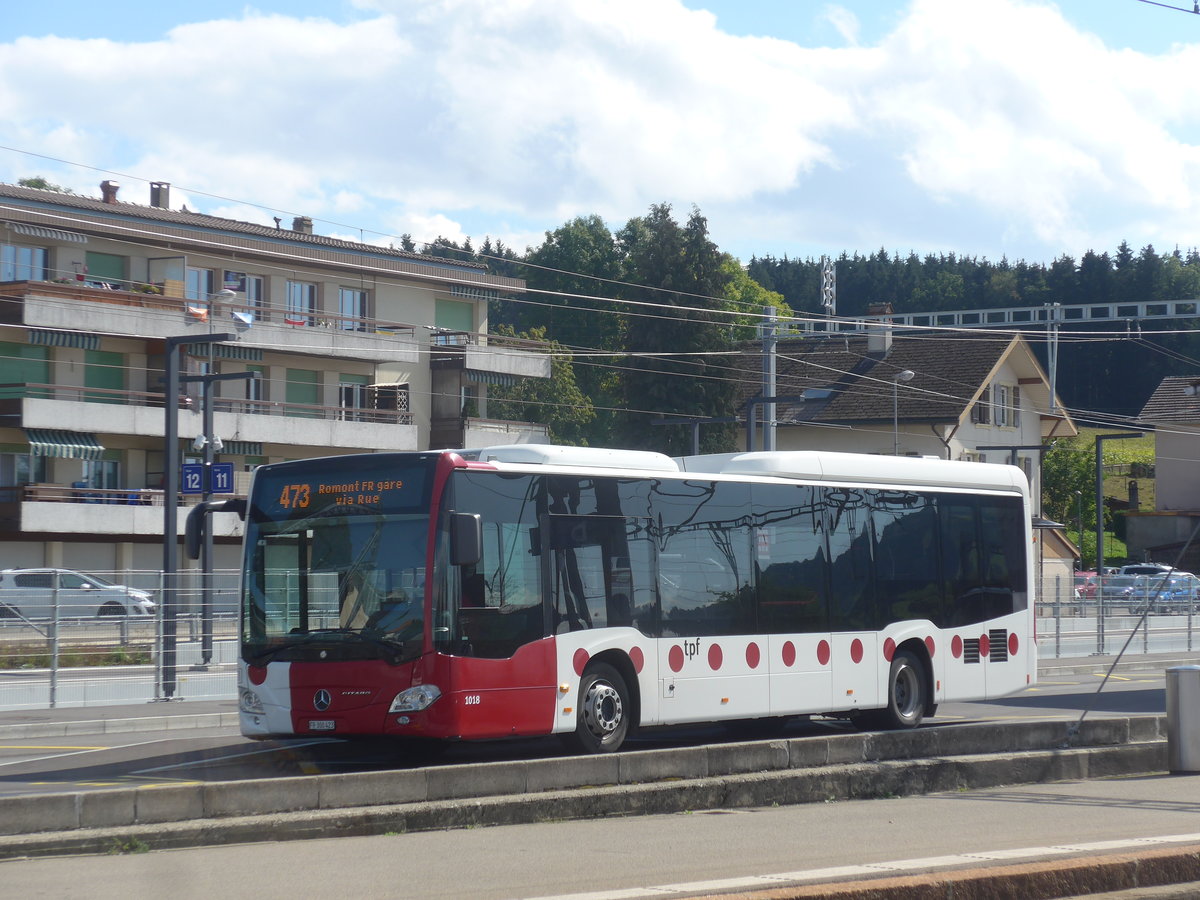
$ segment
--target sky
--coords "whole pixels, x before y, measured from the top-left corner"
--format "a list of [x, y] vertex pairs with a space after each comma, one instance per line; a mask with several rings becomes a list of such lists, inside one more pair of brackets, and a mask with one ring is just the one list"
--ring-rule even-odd
[[1200, 19], [1187, 0], [851, 0], [288, 0], [179, 2], [175, 0], [50, 0], [14, 5], [0, 19], [0, 182], [37, 175], [91, 197], [105, 178], [121, 182], [121, 200], [149, 203], [149, 181], [169, 181], [173, 206], [270, 225], [274, 216], [311, 216], [317, 232], [376, 243], [493, 238], [521, 252], [576, 216], [599, 215], [615, 230], [656, 203], [669, 203], [680, 221], [699, 208], [718, 247], [740, 258], [918, 252], [1040, 262], [1128, 245], [1187, 250], [1200, 245]]

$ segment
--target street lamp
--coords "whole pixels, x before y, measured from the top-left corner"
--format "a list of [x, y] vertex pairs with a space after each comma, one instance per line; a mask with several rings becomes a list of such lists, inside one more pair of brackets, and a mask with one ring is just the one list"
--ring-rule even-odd
[[898, 384], [902, 382], [908, 382], [914, 377], [915, 373], [911, 370], [905, 369], [895, 374], [892, 379], [893, 383], [893, 410], [894, 456], [899, 456], [898, 415]]
[[1080, 567], [1082, 570], [1083, 540], [1082, 503], [1082, 492], [1076, 489], [1073, 493], [1076, 499], [1077, 513], [1077, 523], [1078, 543], [1080, 554]]

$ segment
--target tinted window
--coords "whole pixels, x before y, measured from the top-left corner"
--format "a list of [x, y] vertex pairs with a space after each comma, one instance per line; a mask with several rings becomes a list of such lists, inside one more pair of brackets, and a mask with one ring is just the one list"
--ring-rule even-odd
[[815, 632], [828, 630], [824, 501], [824, 491], [810, 486], [753, 485], [757, 532], [755, 557], [759, 608], [759, 630], [771, 633]]
[[826, 492], [827, 531], [829, 540], [831, 626], [833, 630], [863, 630], [875, 627], [870, 508], [866, 492], [852, 489], [833, 489]]
[[910, 492], [873, 491], [873, 520], [875, 535], [875, 560], [879, 623], [902, 620], [928, 619], [936, 623], [941, 622], [941, 581], [938, 563], [938, 523], [933, 498]]
[[659, 483], [651, 499], [659, 513], [659, 582], [662, 611], [662, 635], [683, 637], [754, 633], [756, 621], [751, 584], [750, 541], [750, 486], [690, 479]]

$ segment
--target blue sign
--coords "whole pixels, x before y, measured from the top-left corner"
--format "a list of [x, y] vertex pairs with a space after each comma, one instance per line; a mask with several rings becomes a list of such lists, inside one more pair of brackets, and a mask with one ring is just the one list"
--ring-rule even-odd
[[229, 494], [234, 493], [233, 463], [216, 463], [212, 465], [210, 493], [217, 494]]
[[205, 478], [205, 465], [198, 463], [182, 464], [182, 476], [180, 490], [182, 494], [229, 494], [234, 492], [234, 476], [232, 463], [216, 463], [211, 466], [211, 482], [206, 491]]
[[203, 493], [204, 469], [204, 464], [183, 464], [180, 488], [182, 494], [198, 494]]

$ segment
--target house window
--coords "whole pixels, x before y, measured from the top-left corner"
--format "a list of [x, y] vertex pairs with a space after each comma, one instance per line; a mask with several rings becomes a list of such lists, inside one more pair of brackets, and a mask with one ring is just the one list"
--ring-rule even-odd
[[[265, 384], [267, 376], [266, 367], [258, 365], [246, 365], [246, 371], [258, 373], [259, 377], [247, 379], [245, 383], [245, 398], [250, 401], [263, 401], [265, 397]], [[250, 412], [258, 411], [256, 407], [251, 405]]]
[[363, 331], [367, 330], [368, 306], [369, 295], [368, 291], [348, 288], [339, 288], [339, 314], [341, 318], [340, 327], [344, 330]]
[[46, 279], [47, 273], [48, 250], [44, 248], [0, 244], [0, 281], [38, 281]]
[[192, 267], [187, 267], [185, 271], [185, 299], [195, 301], [207, 301], [214, 292], [214, 276], [212, 270]]
[[365, 411], [370, 409], [371, 401], [367, 376], [340, 374], [339, 379], [339, 405], [341, 409], [340, 418], [346, 421], [366, 421], [369, 417]]
[[32, 456], [27, 453], [0, 453], [0, 486], [8, 487], [47, 481], [47, 457], [41, 456]]
[[1017, 428], [1020, 424], [1019, 408], [1020, 400], [1019, 387], [1007, 385], [998, 385], [993, 388], [994, 399], [994, 416], [995, 424], [1002, 427]]
[[990, 388], [985, 387], [982, 391], [978, 399], [971, 409], [971, 423], [985, 425], [990, 424], [992, 418], [991, 413], [991, 393]]
[[285, 323], [293, 325], [312, 325], [316, 306], [316, 283], [288, 281], [286, 287], [286, 298]]
[[244, 303], [251, 311], [262, 312], [264, 297], [264, 278], [250, 274], [225, 270], [223, 274], [223, 289], [230, 290], [244, 295]]

